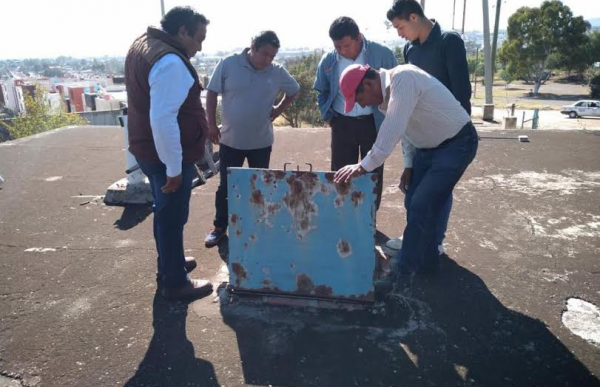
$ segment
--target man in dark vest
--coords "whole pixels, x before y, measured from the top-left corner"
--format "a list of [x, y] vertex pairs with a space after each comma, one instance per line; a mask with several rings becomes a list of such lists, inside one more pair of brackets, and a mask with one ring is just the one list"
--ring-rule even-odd
[[154, 235], [158, 256], [157, 279], [163, 295], [169, 299], [191, 299], [209, 295], [212, 291], [212, 285], [209, 281], [189, 279], [188, 273], [196, 267], [196, 261], [185, 257], [183, 243], [183, 230], [189, 214], [189, 204], [195, 168], [194, 163], [202, 157], [208, 126], [204, 109], [199, 96], [203, 88], [196, 72], [190, 61], [202, 47], [209, 21], [190, 7], [175, 7], [165, 15], [161, 22], [162, 29], [149, 27], [146, 33], [133, 43], [126, 58], [125, 74], [128, 97], [128, 118], [129, 150], [135, 157], [141, 169], [149, 179], [154, 200]]

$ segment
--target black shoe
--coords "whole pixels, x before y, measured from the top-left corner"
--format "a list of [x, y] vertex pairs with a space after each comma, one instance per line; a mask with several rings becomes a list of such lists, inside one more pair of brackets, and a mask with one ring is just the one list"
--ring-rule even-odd
[[213, 285], [209, 281], [205, 280], [190, 279], [183, 287], [174, 288], [162, 287], [162, 295], [167, 299], [176, 301], [179, 300], [192, 300], [201, 298], [207, 296], [211, 294], [213, 289]]
[[214, 246], [218, 245], [219, 241], [226, 235], [226, 230], [218, 227], [216, 227], [206, 236], [205, 241], [205, 247], [210, 248], [214, 247]]

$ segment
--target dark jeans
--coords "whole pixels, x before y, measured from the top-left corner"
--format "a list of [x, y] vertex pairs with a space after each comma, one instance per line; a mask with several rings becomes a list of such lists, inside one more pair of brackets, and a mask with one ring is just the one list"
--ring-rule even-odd
[[413, 176], [406, 195], [407, 210], [407, 225], [404, 232], [402, 248], [400, 252], [399, 262], [401, 270], [414, 271], [425, 269], [438, 263], [439, 259], [436, 237], [436, 226], [442, 213], [442, 209], [456, 185], [475, 156], [478, 148], [478, 137], [474, 126], [470, 122], [453, 138], [432, 149], [417, 149], [413, 164]]
[[[448, 225], [450, 214], [452, 209], [453, 199], [453, 194], [451, 193], [445, 201], [442, 207], [437, 223], [435, 227], [435, 238], [437, 245], [441, 245], [444, 241]], [[409, 207], [408, 194], [405, 198], [405, 207], [407, 211], [407, 219], [408, 217]]]
[[153, 206], [154, 216], [153, 224], [156, 247], [158, 253], [157, 268], [160, 280], [164, 286], [173, 288], [183, 286], [188, 279], [185, 269], [185, 259], [183, 243], [183, 232], [184, 226], [187, 222], [189, 213], [189, 204], [192, 186], [192, 181], [195, 175], [194, 163], [182, 164], [182, 183], [176, 192], [164, 194], [160, 188], [166, 184], [166, 166], [161, 163], [148, 163], [138, 159], [137, 161], [142, 171], [149, 179], [154, 200]]
[[[336, 171], [347, 165], [357, 164], [360, 157], [361, 161], [371, 149], [377, 137], [377, 132], [373, 115], [363, 116], [356, 118], [346, 116], [336, 113], [331, 120], [331, 170]], [[378, 181], [376, 187], [377, 191], [376, 208], [379, 209], [382, 195], [383, 179], [383, 172], [384, 168], [383, 165], [374, 171], [378, 176]]]
[[220, 166], [220, 183], [216, 195], [215, 201], [216, 213], [214, 222], [214, 226], [222, 229], [226, 229], [228, 225], [227, 185], [227, 168], [232, 167], [242, 167], [247, 158], [249, 168], [269, 168], [270, 157], [272, 148], [271, 146], [264, 148], [248, 150], [241, 150], [229, 147], [225, 145], [221, 144], [219, 148]]

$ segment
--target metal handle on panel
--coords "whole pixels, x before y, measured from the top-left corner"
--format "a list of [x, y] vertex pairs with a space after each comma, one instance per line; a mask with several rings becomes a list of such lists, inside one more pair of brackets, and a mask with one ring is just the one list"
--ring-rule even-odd
[[308, 165], [310, 169], [309, 170], [311, 173], [313, 170], [313, 165], [310, 163], [305, 163], [305, 165]]
[[291, 165], [293, 163], [289, 162], [286, 162], [285, 164], [284, 162], [283, 171], [287, 171], [287, 165]]

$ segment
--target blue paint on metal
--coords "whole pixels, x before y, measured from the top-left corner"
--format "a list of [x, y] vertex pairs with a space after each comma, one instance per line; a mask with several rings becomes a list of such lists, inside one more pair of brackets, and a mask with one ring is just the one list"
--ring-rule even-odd
[[372, 300], [375, 265], [374, 243], [375, 223], [375, 177], [370, 174], [354, 179], [347, 185], [336, 185], [333, 181], [333, 173], [315, 172], [278, 171], [257, 169], [230, 168], [228, 182], [229, 232], [229, 267], [231, 284], [240, 289], [328, 297]]

